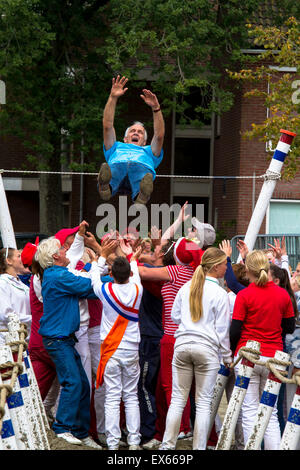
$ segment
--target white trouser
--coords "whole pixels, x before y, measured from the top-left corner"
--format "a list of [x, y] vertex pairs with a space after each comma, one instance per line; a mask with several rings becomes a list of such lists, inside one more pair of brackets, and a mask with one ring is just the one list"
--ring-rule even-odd
[[128, 432], [127, 441], [129, 445], [140, 444], [140, 414], [137, 390], [140, 371], [138, 351], [122, 349], [117, 349], [111, 358], [107, 362], [104, 373], [105, 395], [105, 424], [108, 447], [117, 447], [121, 438], [120, 421], [120, 403], [122, 398], [125, 407], [126, 427]]
[[[246, 394], [242, 406], [242, 423], [244, 439], [244, 443], [246, 444], [251, 433], [254, 421], [257, 414], [260, 401], [269, 373], [269, 369], [262, 365], [255, 365], [252, 373]], [[276, 400], [264, 437], [264, 450], [278, 450], [280, 445], [281, 435], [277, 411], [277, 400]], [[270, 358], [268, 357], [261, 356], [259, 360], [265, 362]], [[239, 362], [235, 367], [235, 374], [238, 375], [239, 367]]]
[[[94, 379], [96, 376], [98, 367], [100, 359], [100, 349], [101, 345], [100, 340], [100, 325], [88, 329], [88, 338], [91, 357], [91, 361], [92, 375]], [[105, 433], [105, 410], [104, 406], [105, 396], [105, 385], [103, 385], [94, 390], [94, 406], [96, 417], [97, 434]]]
[[78, 341], [75, 345], [75, 348], [79, 354], [81, 359], [82, 365], [87, 375], [90, 386], [90, 394], [92, 389], [91, 384], [92, 377], [91, 360], [91, 356], [88, 337], [88, 325], [81, 325], [79, 330], [75, 332], [76, 337]]
[[172, 364], [172, 392], [171, 403], [167, 414], [165, 431], [160, 449], [175, 449], [177, 438], [179, 432], [182, 414], [188, 398], [194, 375], [195, 377], [195, 397], [196, 413], [193, 440], [193, 450], [205, 450], [207, 445], [208, 433], [210, 422], [210, 416], [211, 402], [218, 372], [220, 365], [218, 355], [208, 348], [200, 344], [194, 343], [186, 343], [175, 348]]

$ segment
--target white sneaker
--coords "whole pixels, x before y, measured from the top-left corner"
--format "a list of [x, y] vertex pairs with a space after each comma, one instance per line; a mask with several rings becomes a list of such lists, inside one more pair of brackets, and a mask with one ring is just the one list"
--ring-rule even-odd
[[98, 433], [98, 439], [100, 443], [101, 444], [105, 446], [107, 446], [107, 439], [105, 433]]
[[64, 432], [66, 433], [60, 433], [55, 435], [59, 438], [65, 439], [64, 440], [71, 444], [78, 445], [82, 445], [82, 441], [79, 439], [78, 439], [70, 433], [68, 432]]
[[129, 450], [142, 450], [142, 448], [138, 445], [130, 445], [129, 448]]
[[142, 448], [148, 450], [154, 449], [158, 448], [158, 447], [161, 443], [162, 442], [154, 438], [148, 442], [142, 445]]
[[119, 446], [110, 446], [112, 447], [108, 447], [108, 450], [112, 451], [117, 450], [119, 450]]
[[99, 450], [102, 450], [102, 447], [98, 444], [90, 437], [89, 436], [81, 440], [81, 443], [86, 446]]

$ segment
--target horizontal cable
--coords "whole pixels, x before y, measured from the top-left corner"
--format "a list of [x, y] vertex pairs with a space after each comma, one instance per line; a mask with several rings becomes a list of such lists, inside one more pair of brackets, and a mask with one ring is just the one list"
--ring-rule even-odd
[[[98, 173], [84, 172], [51, 171], [44, 171], [40, 170], [36, 171], [32, 170], [8, 170], [0, 169], [0, 173], [16, 173], [37, 175], [40, 174], [58, 175], [75, 176], [85, 175], [86, 176], [98, 176]], [[167, 178], [173, 178], [196, 179], [260, 179], [265, 177], [265, 175], [239, 176], [211, 176], [213, 175], [206, 176], [184, 175], [169, 175], [157, 174], [156, 177]]]

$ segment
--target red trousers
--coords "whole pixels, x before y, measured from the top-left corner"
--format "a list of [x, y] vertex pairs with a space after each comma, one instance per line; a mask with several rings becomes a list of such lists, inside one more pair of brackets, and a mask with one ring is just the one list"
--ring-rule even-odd
[[33, 348], [29, 350], [29, 354], [38, 385], [41, 395], [43, 401], [46, 397], [56, 376], [56, 369], [54, 364], [52, 360], [46, 350], [42, 348]]

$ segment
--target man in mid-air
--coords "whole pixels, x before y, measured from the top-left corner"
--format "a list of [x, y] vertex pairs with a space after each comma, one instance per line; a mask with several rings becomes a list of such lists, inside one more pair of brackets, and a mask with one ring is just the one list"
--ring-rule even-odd
[[104, 109], [103, 118], [103, 145], [106, 162], [101, 165], [98, 177], [98, 188], [101, 199], [107, 201], [115, 194], [131, 194], [133, 201], [137, 204], [146, 204], [150, 198], [153, 188], [153, 184], [156, 174], [155, 170], [161, 162], [163, 157], [163, 145], [165, 130], [164, 118], [156, 95], [149, 90], [143, 88], [143, 94], [140, 95], [144, 102], [151, 107], [153, 115], [153, 137], [150, 145], [146, 145], [147, 141], [147, 133], [143, 124], [137, 121], [127, 128], [122, 142], [116, 140], [116, 134], [114, 126], [114, 120], [116, 107], [118, 99], [125, 94], [127, 90], [126, 86], [128, 78], [118, 76], [112, 79], [112, 86], [108, 100]]

